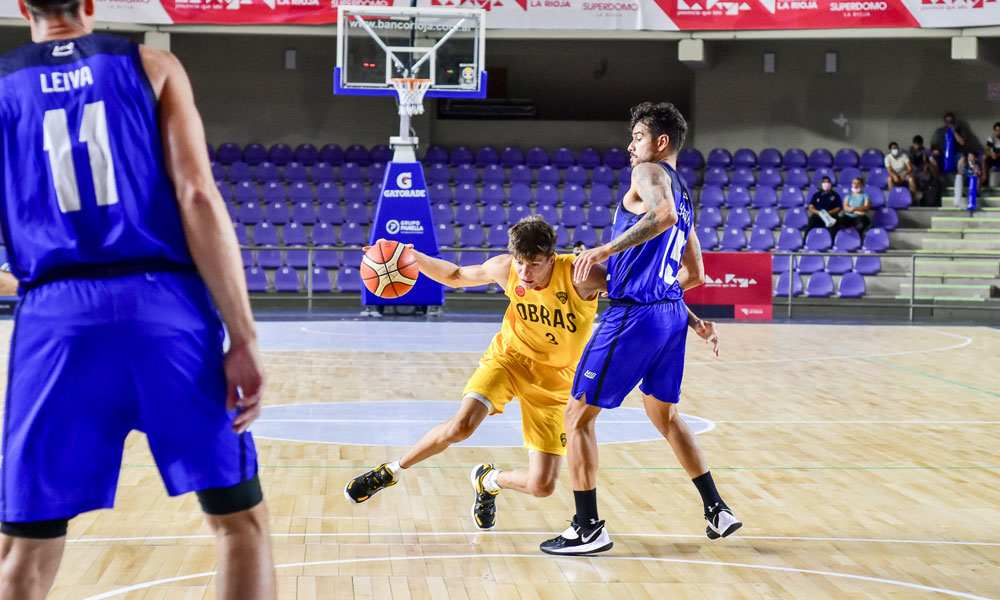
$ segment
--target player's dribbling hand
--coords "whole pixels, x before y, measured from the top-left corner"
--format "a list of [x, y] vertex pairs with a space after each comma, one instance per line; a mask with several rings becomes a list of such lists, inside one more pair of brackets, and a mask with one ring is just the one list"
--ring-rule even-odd
[[720, 343], [718, 334], [714, 322], [706, 321], [703, 320], [698, 322], [694, 328], [697, 335], [705, 340], [707, 344], [713, 344], [713, 350], [716, 356], [719, 356], [720, 352]]
[[[361, 248], [363, 252], [367, 252], [372, 246], [371, 245], [367, 245]], [[404, 248], [405, 247], [412, 250], [415, 246], [411, 243], [408, 244], [404, 244]], [[374, 244], [378, 244], [385, 241], [391, 241], [384, 238], [380, 238]]]
[[224, 369], [227, 385], [226, 409], [230, 411], [240, 409], [233, 422], [232, 430], [241, 435], [260, 415], [262, 408], [261, 402], [266, 380], [258, 349], [255, 340], [232, 345], [224, 357]]
[[613, 253], [608, 245], [602, 245], [591, 249], [585, 250], [575, 257], [573, 264], [573, 279], [574, 283], [582, 283], [586, 281], [594, 264], [604, 263]]

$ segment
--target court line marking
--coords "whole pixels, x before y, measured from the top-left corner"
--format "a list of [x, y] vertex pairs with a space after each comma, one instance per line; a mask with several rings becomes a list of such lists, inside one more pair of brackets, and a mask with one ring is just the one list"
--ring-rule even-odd
[[[958, 420], [946, 421], [933, 419], [919, 420], [716, 420], [702, 419], [713, 423], [740, 424], [904, 424], [937, 425], [945, 424], [958, 425], [999, 425], [1000, 421], [992, 420]], [[441, 419], [400, 419], [396, 420], [378, 419], [270, 419], [260, 418], [254, 423], [435, 423], [441, 423]], [[650, 420], [610, 420], [601, 422], [606, 425], [617, 424], [651, 424]], [[521, 421], [504, 420], [493, 422], [519, 425]], [[294, 405], [279, 405], [283, 406], [296, 406]], [[276, 439], [268, 437], [264, 439]]]
[[[824, 576], [890, 585], [922, 591], [934, 592], [954, 597], [975, 600], [992, 600], [983, 596], [898, 580], [845, 573], [788, 567], [732, 562], [673, 558], [645, 557], [602, 556], [598, 557], [553, 557], [557, 561], [562, 560], [637, 561], [643, 561], [678, 564], [730, 567]], [[497, 558], [524, 558], [537, 559], [544, 556], [536, 554], [495, 553], [483, 554], [356, 558], [321, 561], [313, 561], [275, 565], [275, 569], [294, 567], [300, 567], [400, 561], [428, 561], [439, 560]], [[213, 576], [217, 573], [213, 571], [156, 580], [134, 585], [89, 597], [84, 600], [101, 600], [123, 595], [129, 592], [149, 588], [168, 583]], [[605, 582], [610, 585], [615, 582]]]
[[[937, 471], [960, 470], [1000, 470], [1000, 466], [981, 465], [977, 466], [920, 466], [914, 465], [892, 466], [835, 466], [815, 465], [813, 466], [765, 466], [749, 467], [713, 466], [712, 470], [749, 471], [802, 471], [821, 470], [854, 471], [907, 470], [922, 470]], [[363, 469], [367, 465], [259, 465], [259, 469]], [[598, 467], [599, 470], [625, 470], [682, 471], [684, 467], [658, 467], [642, 466], [640, 467]], [[459, 469], [468, 471], [472, 466], [447, 466], [415, 465], [409, 469]], [[156, 469], [157, 465], [124, 464], [121, 468], [133, 468]], [[513, 468], [528, 468], [524, 465]], [[569, 468], [563, 467], [563, 471]]]

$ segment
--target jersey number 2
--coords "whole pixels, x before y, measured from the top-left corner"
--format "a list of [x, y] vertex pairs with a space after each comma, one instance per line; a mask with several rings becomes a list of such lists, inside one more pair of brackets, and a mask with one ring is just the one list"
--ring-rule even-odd
[[[65, 109], [46, 110], [43, 123], [44, 149], [48, 155], [56, 195], [61, 212], [67, 213], [81, 210], [81, 200], [72, 153], [73, 142], [70, 136], [67, 114]], [[79, 133], [79, 142], [86, 143], [98, 206], [117, 204], [118, 196], [104, 101], [85, 105]]]

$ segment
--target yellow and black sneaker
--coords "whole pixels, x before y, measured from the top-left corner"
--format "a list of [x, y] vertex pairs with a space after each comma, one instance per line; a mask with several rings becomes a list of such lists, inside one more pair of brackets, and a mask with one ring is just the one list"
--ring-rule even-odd
[[484, 530], [489, 530], [494, 528], [496, 521], [496, 498], [499, 492], [490, 492], [484, 488], [483, 479], [487, 473], [496, 470], [493, 464], [479, 464], [471, 471], [471, 481], [476, 494], [475, 502], [472, 508], [472, 515], [478, 528]]
[[354, 478], [347, 484], [344, 490], [345, 497], [354, 504], [358, 504], [367, 500], [377, 492], [388, 487], [395, 485], [398, 481], [387, 468], [387, 463], [384, 463], [376, 468]]

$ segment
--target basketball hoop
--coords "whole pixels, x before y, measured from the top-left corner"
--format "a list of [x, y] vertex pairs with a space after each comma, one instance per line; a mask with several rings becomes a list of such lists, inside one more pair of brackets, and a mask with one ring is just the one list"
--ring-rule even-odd
[[399, 114], [411, 116], [424, 113], [423, 99], [426, 92], [432, 83], [432, 79], [420, 78], [393, 78], [391, 80], [399, 98]]

